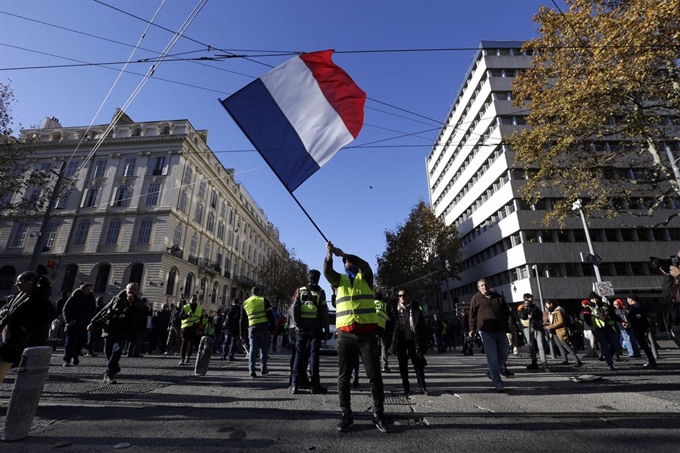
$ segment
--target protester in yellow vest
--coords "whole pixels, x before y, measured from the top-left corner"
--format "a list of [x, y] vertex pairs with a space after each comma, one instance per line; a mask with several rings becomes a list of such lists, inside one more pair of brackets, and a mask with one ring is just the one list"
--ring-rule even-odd
[[[373, 289], [373, 273], [369, 264], [355, 255], [346, 254], [329, 241], [326, 246], [326, 258], [324, 264], [324, 275], [330, 284], [336, 291], [336, 326], [338, 330], [338, 339], [337, 343], [339, 367], [338, 388], [342, 418], [336, 429], [340, 432], [346, 432], [354, 425], [354, 421], [351, 407], [350, 388], [351, 373], [357, 354], [361, 355], [369, 379], [373, 401], [373, 423], [379, 431], [385, 433], [390, 430], [384, 416], [384, 389], [380, 365], [377, 329], [379, 321], [374, 302]], [[333, 270], [333, 254], [342, 258], [344, 263], [344, 275]]]
[[181, 334], [180, 359], [179, 366], [186, 364], [191, 356], [198, 326], [203, 313], [203, 309], [198, 303], [198, 297], [194, 294], [190, 300], [189, 304], [184, 305], [183, 310], [180, 316], [181, 322]]
[[262, 289], [256, 286], [252, 290], [252, 296], [244, 301], [242, 308], [241, 319], [241, 337], [243, 341], [248, 336], [250, 342], [249, 357], [249, 375], [253, 378], [257, 376], [255, 370], [255, 364], [259, 350], [260, 354], [260, 370], [262, 375], [268, 374], [267, 365], [267, 358], [268, 358], [270, 334], [274, 332], [276, 325], [275, 319], [269, 301], [263, 297]]

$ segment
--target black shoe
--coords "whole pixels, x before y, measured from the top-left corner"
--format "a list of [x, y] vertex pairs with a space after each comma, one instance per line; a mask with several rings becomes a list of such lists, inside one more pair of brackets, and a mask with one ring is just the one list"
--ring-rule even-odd
[[357, 379], [356, 378], [353, 382], [353, 387], [356, 388], [354, 389], [359, 388], [360, 384], [359, 385], [359, 380]]
[[550, 372], [550, 370], [546, 362], [544, 362], [542, 363], [543, 371], [546, 372]]
[[251, 372], [250, 375], [251, 378], [255, 378], [257, 376], [255, 372]]
[[261, 375], [266, 375], [268, 374], [268, 370], [262, 370], [261, 373]]
[[353, 415], [349, 414], [343, 414], [343, 415], [340, 422], [337, 427], [337, 431], [342, 432], [346, 432], [350, 430], [354, 425]]
[[230, 362], [234, 362], [236, 359], [233, 357], [229, 357], [228, 360]]
[[386, 420], [385, 419], [383, 414], [374, 414], [373, 419], [373, 423], [376, 428], [382, 433], [388, 433], [389, 431], [389, 427]]
[[116, 384], [117, 382], [114, 378], [113, 380], [113, 375], [106, 373], [103, 380], [104, 384]]
[[310, 381], [308, 380], [303, 380], [297, 385], [302, 389], [311, 389], [312, 387], [312, 385]]
[[294, 385], [291, 385], [289, 388], [290, 393], [293, 394], [299, 394], [300, 392], [298, 387]]
[[410, 398], [411, 394], [410, 390], [405, 390], [404, 392], [404, 396], [408, 398], [409, 396]]
[[648, 369], [654, 369], [658, 368], [658, 367], [657, 363], [648, 363], [643, 365], [643, 368]]
[[65, 367], [69, 367], [70, 365], [70, 363], [65, 361], [63, 361], [62, 366]]
[[505, 369], [500, 372], [500, 374], [504, 377], [508, 377], [516, 375], [514, 374], [516, 373], [509, 371], [511, 370]]
[[608, 368], [611, 371], [615, 371], [618, 369], [613, 365], [609, 365]]
[[560, 365], [569, 365], [569, 362], [567, 360], [563, 360], [565, 361], [560, 362]]
[[78, 364], [79, 366], [79, 361], [78, 357], [74, 357], [73, 360], [73, 365], [77, 366]]
[[525, 368], [528, 370], [537, 370], [539, 368], [537, 362], [533, 362]]
[[421, 394], [429, 396], [430, 394], [426, 387], [425, 386], [421, 386], [420, 389]]
[[312, 394], [326, 394], [328, 391], [327, 387], [320, 385], [316, 386], [315, 385], [312, 389]]
[[86, 354], [85, 357], [92, 358], [98, 357], [97, 356], [97, 354], [90, 352]]
[[382, 372], [386, 373], [390, 373], [391, 371], [389, 367], [385, 366], [384, 368], [383, 366]]
[[583, 362], [579, 360], [578, 360], [574, 366], [575, 367], [581, 367], [583, 364]]

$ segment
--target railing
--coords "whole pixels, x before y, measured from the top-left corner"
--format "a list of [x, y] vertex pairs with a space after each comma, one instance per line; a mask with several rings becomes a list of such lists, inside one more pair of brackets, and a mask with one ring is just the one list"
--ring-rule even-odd
[[187, 261], [192, 264], [197, 265], [199, 264], [199, 259], [198, 257], [193, 255], [189, 255]]
[[202, 258], [198, 261], [197, 265], [198, 263], [199, 268], [204, 269], [207, 271], [213, 271], [217, 273], [221, 273], [222, 272], [220, 264], [206, 258]]

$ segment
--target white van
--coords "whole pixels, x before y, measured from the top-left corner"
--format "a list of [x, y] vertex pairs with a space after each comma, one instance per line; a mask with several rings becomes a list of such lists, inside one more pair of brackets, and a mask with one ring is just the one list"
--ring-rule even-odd
[[320, 348], [320, 354], [337, 354], [337, 342], [336, 319], [336, 309], [329, 300], [327, 302], [328, 309], [329, 327], [329, 331], [331, 335], [330, 339], [323, 341]]

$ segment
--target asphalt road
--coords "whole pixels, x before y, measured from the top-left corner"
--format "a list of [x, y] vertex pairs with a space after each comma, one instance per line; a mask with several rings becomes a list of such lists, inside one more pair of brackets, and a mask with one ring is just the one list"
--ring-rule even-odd
[[[107, 451], [129, 444], [127, 451], [146, 452], [340, 452], [373, 451], [438, 452], [457, 450], [472, 452], [565, 452], [586, 450], [590, 452], [680, 452], [680, 351], [663, 342], [659, 370], [642, 370], [643, 359], [630, 359], [617, 363], [618, 371], [609, 371], [603, 362], [588, 358], [581, 369], [553, 364], [550, 373], [526, 371], [527, 355], [511, 356], [508, 363], [516, 375], [506, 379], [507, 393], [497, 394], [484, 374], [485, 362], [483, 354], [465, 357], [458, 352], [429, 355], [426, 374], [431, 395], [403, 396], [395, 362], [390, 364], [394, 371], [384, 375], [386, 394], [386, 415], [393, 423], [392, 433], [381, 434], [370, 424], [371, 400], [366, 378], [351, 392], [356, 425], [351, 432], [342, 434], [335, 431], [339, 416], [336, 379], [337, 365], [335, 356], [322, 357], [322, 382], [329, 387], [328, 395], [290, 394], [287, 390], [289, 354], [271, 354], [268, 376], [249, 377], [244, 357], [233, 363], [213, 360], [207, 376], [193, 376], [193, 367], [178, 367], [178, 358], [158, 355], [123, 359], [118, 385], [103, 385], [104, 358], [83, 358], [79, 367], [61, 367], [60, 349], [53, 355], [50, 370], [30, 436], [22, 441], [0, 443], [0, 453], [79, 452]], [[14, 378], [10, 375], [0, 386], [0, 414], [4, 417]], [[569, 378], [588, 374], [602, 378], [591, 383], [573, 382]], [[417, 386], [411, 371], [412, 388]]]

